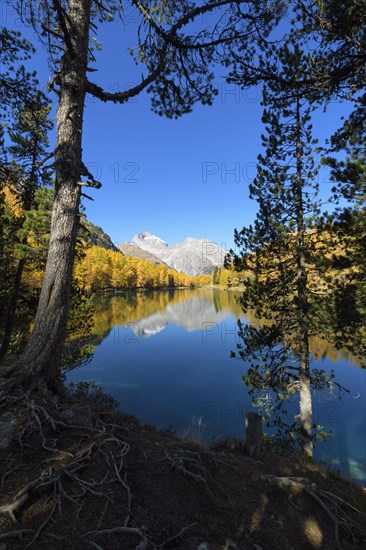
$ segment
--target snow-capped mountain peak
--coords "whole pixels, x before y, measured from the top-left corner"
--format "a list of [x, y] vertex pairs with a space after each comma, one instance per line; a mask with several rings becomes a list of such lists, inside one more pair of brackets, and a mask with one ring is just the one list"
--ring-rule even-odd
[[140, 247], [140, 248], [152, 254], [160, 259], [170, 267], [190, 275], [196, 275], [204, 273], [211, 273], [216, 266], [222, 266], [226, 252], [220, 245], [211, 241], [204, 239], [198, 239], [191, 237], [187, 237], [184, 242], [171, 245], [147, 231], [136, 234], [132, 241]]
[[167, 243], [158, 237], [152, 234], [147, 231], [136, 234], [132, 242], [135, 242], [139, 246], [144, 249], [150, 251], [150, 247], [151, 248], [165, 247], [164, 248], [168, 247], [168, 243]]

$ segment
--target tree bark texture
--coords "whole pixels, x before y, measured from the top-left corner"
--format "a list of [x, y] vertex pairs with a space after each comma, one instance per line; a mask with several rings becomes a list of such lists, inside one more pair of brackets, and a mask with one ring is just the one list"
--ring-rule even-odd
[[245, 436], [243, 445], [244, 449], [250, 456], [254, 456], [260, 454], [262, 450], [263, 439], [262, 430], [262, 417], [258, 413], [252, 412], [246, 413], [245, 422]]
[[299, 353], [300, 393], [300, 415], [301, 447], [303, 452], [312, 459], [313, 453], [312, 420], [312, 408], [309, 347], [308, 294], [307, 274], [305, 254], [305, 230], [304, 215], [302, 169], [301, 123], [300, 120], [300, 100], [297, 96], [296, 114], [297, 124], [296, 163], [297, 167], [296, 178], [296, 191], [297, 203], [296, 207], [297, 225], [297, 322]]
[[49, 383], [58, 378], [58, 369], [65, 339], [77, 234], [79, 219], [80, 186], [78, 184], [82, 170], [82, 134], [88, 55], [91, 0], [70, 0], [68, 7], [68, 38], [65, 42], [65, 50], [61, 60], [59, 80], [59, 100], [57, 114], [57, 137], [54, 155], [55, 161], [56, 183], [51, 222], [51, 232], [46, 267], [33, 331], [25, 351], [14, 366], [16, 371], [27, 376], [41, 376]]

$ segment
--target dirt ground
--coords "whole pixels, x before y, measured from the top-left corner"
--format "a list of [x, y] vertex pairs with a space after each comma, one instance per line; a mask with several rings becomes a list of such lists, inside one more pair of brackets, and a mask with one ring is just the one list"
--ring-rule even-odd
[[5, 409], [14, 411], [18, 424], [9, 448], [0, 449], [0, 550], [50, 547], [54, 549], [121, 549], [242, 550], [366, 548], [366, 492], [317, 465], [306, 465], [294, 456], [285, 456], [268, 452], [253, 458], [245, 455], [240, 448], [230, 448], [226, 445], [213, 449], [182, 441], [170, 434], [139, 425], [134, 419], [102, 410], [89, 403], [59, 402], [45, 398], [35, 400], [19, 396]]

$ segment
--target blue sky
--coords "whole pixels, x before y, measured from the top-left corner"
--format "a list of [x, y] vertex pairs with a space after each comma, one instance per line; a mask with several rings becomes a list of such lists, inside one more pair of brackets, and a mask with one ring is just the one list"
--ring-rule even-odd
[[[124, 105], [105, 104], [89, 97], [86, 102], [83, 142], [84, 163], [103, 184], [102, 189], [89, 191], [96, 202], [84, 201], [89, 220], [102, 227], [115, 243], [131, 240], [136, 233], [147, 230], [170, 243], [178, 242], [189, 236], [209, 239], [229, 248], [233, 246], [233, 230], [251, 222], [255, 216], [256, 203], [248, 199], [248, 185], [255, 175], [256, 158], [261, 149], [260, 136], [263, 131], [261, 121], [260, 90], [255, 88], [243, 91], [233, 85], [227, 85], [223, 77], [225, 69], [217, 67], [219, 93], [212, 107], [196, 105], [192, 113], [175, 120], [167, 120], [156, 115], [151, 111], [150, 100], [146, 92]], [[138, 82], [141, 68], [138, 73], [126, 48], [136, 44], [136, 26], [132, 13], [129, 25], [124, 29], [121, 23], [115, 22], [101, 26], [98, 37], [104, 49], [96, 54], [98, 71], [90, 78], [112, 91], [122, 90], [132, 82]], [[320, 143], [340, 126], [340, 116], [350, 111], [350, 105], [331, 103], [325, 112], [319, 110], [314, 117], [314, 136], [320, 138]], [[11, 5], [2, 4], [1, 23], [22, 31], [38, 47], [32, 31], [24, 28]], [[37, 70], [41, 86], [45, 86], [49, 78], [46, 56], [43, 48], [39, 48], [30, 65]], [[326, 174], [322, 173], [320, 178], [323, 197], [328, 195], [330, 187]]]

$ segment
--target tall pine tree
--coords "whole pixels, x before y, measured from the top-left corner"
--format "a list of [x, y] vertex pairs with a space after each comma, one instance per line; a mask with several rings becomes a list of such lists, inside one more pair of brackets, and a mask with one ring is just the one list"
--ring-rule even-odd
[[8, 184], [13, 187], [18, 197], [19, 208], [22, 213], [18, 220], [15, 235], [18, 239], [17, 253], [18, 259], [14, 258], [16, 266], [14, 274], [10, 271], [7, 276], [13, 279], [13, 287], [3, 313], [3, 331], [0, 349], [0, 359], [4, 357], [8, 349], [15, 318], [16, 311], [26, 259], [28, 238], [23, 226], [26, 215], [33, 207], [36, 190], [43, 185], [47, 185], [50, 181], [50, 168], [44, 163], [47, 158], [48, 134], [53, 125], [49, 118], [50, 106], [46, 98], [41, 92], [34, 90], [34, 95], [13, 108], [13, 122], [9, 127], [8, 133], [12, 144], [6, 149], [10, 159], [4, 169], [7, 175]]
[[[311, 272], [315, 255], [320, 253], [317, 232], [313, 230], [319, 212], [317, 174], [313, 156], [314, 140], [312, 136], [311, 111], [301, 79], [308, 62], [299, 45], [290, 42], [270, 52], [270, 60], [263, 59], [263, 68], [276, 56], [281, 78], [268, 81], [263, 93], [265, 134], [262, 138], [265, 154], [258, 157], [258, 173], [250, 187], [251, 198], [257, 199], [259, 210], [253, 226], [235, 232], [235, 241], [240, 250], [240, 255], [233, 258], [235, 268], [249, 272], [241, 302], [244, 312], [251, 310], [264, 320], [262, 326], [256, 327], [239, 323], [239, 335], [242, 341], [238, 345], [239, 355], [250, 364], [244, 378], [253, 395], [254, 403], [262, 407], [269, 422], [277, 425], [280, 435], [290, 434], [295, 439], [299, 428], [301, 449], [310, 458], [313, 454], [313, 428], [311, 387], [324, 388], [331, 380], [322, 372], [311, 370], [311, 358], [309, 350], [309, 338], [316, 329], [312, 309], [316, 289]], [[284, 421], [287, 398], [299, 394], [300, 410], [289, 427]]]

